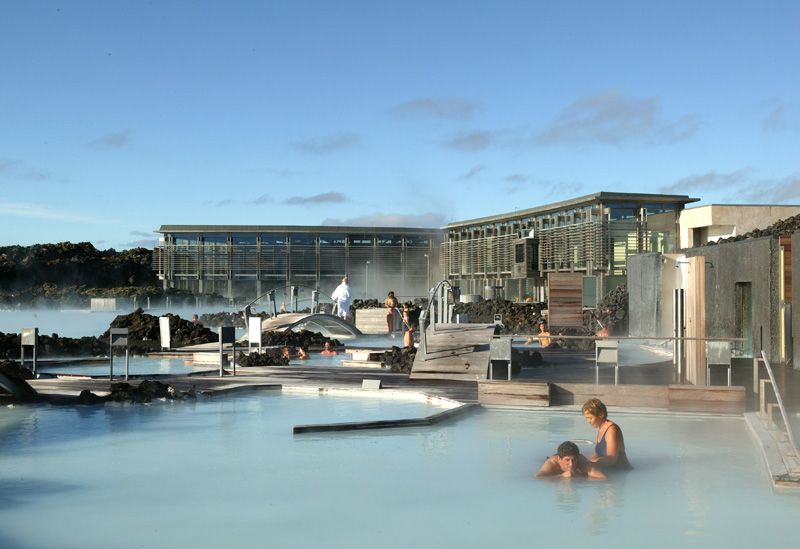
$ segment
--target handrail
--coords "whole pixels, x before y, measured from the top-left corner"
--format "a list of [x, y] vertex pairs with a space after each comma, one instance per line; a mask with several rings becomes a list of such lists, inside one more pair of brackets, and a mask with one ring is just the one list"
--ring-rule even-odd
[[792, 427], [788, 420], [788, 418], [780, 393], [778, 389], [771, 366], [767, 358], [766, 352], [762, 349], [761, 353], [763, 362], [764, 362], [779, 408], [789, 440], [796, 456], [800, 459], [800, 452], [792, 434]]
[[[441, 288], [446, 285], [452, 293], [453, 288], [448, 280], [444, 279], [436, 284], [429, 292], [427, 305], [420, 315], [421, 346], [423, 347], [425, 354], [427, 354], [427, 330], [424, 323], [430, 318], [430, 314], [434, 301], [434, 297]], [[435, 317], [430, 323], [431, 326], [434, 333], [436, 332], [435, 325]]]

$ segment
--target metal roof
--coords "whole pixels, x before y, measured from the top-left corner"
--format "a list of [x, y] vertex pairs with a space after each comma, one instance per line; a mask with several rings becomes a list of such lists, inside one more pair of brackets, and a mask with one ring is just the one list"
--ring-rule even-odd
[[591, 194], [563, 201], [527, 209], [451, 223], [445, 226], [444, 229], [450, 229], [467, 226], [489, 223], [502, 222], [548, 213], [601, 202], [621, 201], [639, 203], [677, 203], [684, 204], [699, 201], [699, 198], [692, 198], [687, 195], [677, 195], [634, 193], [601, 192]]

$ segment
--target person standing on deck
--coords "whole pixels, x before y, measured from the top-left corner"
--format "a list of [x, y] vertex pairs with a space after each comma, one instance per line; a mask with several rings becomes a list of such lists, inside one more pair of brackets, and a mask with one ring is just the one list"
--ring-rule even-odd
[[387, 315], [386, 319], [387, 323], [387, 334], [392, 336], [393, 332], [393, 323], [395, 308], [397, 308], [399, 304], [397, 300], [393, 291], [387, 293], [387, 297], [384, 304], [387, 309]]
[[341, 284], [337, 286], [330, 298], [337, 304], [337, 313], [339, 317], [346, 320], [348, 318], [351, 298], [351, 294], [350, 289], [347, 283], [349, 278], [346, 275], [342, 280]]

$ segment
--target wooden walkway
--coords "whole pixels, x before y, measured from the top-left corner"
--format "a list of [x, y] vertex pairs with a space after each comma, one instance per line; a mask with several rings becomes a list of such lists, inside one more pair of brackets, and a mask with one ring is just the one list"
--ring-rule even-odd
[[430, 325], [426, 332], [427, 348], [420, 343], [410, 375], [410, 379], [445, 379], [471, 381], [486, 380], [489, 362], [489, 347], [495, 328], [495, 324], [437, 324], [435, 333]]

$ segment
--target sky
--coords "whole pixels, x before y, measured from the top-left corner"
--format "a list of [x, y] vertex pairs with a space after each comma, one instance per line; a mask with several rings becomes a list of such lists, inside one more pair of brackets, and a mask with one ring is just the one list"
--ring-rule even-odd
[[90, 241], [99, 249], [155, 246], [161, 224], [331, 225], [427, 227], [530, 208], [601, 191], [682, 194], [701, 199], [700, 204], [800, 204], [800, 2], [742, 1], [738, 2], [456, 1], [269, 1], [66, 1], [6, 0], [0, 10], [0, 245]]

